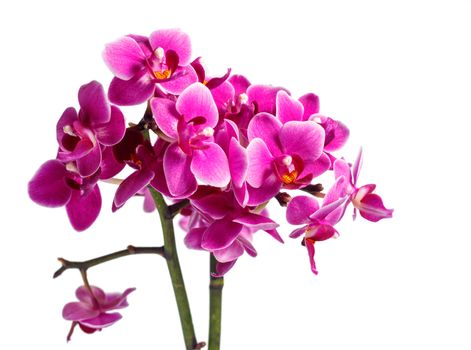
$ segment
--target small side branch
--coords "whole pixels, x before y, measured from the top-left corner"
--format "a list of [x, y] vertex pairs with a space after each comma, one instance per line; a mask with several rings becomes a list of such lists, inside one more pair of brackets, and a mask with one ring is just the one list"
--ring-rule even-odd
[[69, 261], [63, 258], [58, 258], [62, 265], [63, 266], [54, 273], [53, 278], [57, 278], [65, 271], [69, 269], [77, 269], [83, 274], [88, 268], [119, 258], [130, 255], [139, 254], [156, 254], [164, 257], [164, 247], [135, 247], [131, 245], [126, 248], [126, 249], [106, 255], [96, 258], [84, 261], [79, 262], [75, 261]]

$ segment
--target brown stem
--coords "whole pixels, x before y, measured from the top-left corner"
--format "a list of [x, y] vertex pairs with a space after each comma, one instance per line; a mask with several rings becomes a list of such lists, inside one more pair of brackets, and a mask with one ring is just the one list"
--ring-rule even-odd
[[[70, 261], [63, 258], [58, 258], [62, 265], [63, 266], [54, 273], [53, 278], [57, 278], [65, 271], [69, 269], [78, 269], [81, 273], [83, 277], [88, 268], [101, 264], [105, 262], [129, 255], [140, 254], [156, 254], [164, 257], [164, 247], [135, 247], [131, 245], [126, 248], [126, 249], [106, 255], [96, 258], [84, 261], [79, 262], [75, 261]], [[84, 279], [84, 283], [86, 283], [86, 279]]]

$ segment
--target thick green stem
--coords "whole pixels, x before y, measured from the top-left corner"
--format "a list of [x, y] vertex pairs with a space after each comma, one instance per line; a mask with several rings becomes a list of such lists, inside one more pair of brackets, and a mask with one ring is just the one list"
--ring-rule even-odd
[[221, 326], [222, 298], [222, 294], [224, 283], [223, 277], [215, 277], [211, 274], [216, 273], [216, 260], [212, 254], [210, 254], [210, 283], [209, 287], [210, 291], [210, 303], [209, 326], [209, 341], [208, 350], [220, 350]]
[[198, 347], [194, 330], [190, 308], [178, 257], [175, 240], [172, 213], [170, 213], [169, 208], [161, 194], [149, 186], [149, 188], [159, 213], [160, 217], [164, 241], [164, 253], [167, 263], [168, 269], [171, 279], [180, 318], [186, 350], [192, 350]]

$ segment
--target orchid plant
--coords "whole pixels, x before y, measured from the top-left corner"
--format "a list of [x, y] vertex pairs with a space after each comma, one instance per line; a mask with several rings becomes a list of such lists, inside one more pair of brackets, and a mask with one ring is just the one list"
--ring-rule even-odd
[[[66, 304], [63, 310], [63, 318], [72, 322], [68, 341], [77, 325], [84, 333], [93, 333], [117, 322], [123, 316], [114, 311], [128, 306], [127, 298], [134, 288], [128, 288], [122, 293], [107, 293], [88, 282], [87, 270], [96, 265], [131, 254], [158, 254], [166, 261], [175, 293], [186, 349], [199, 349], [206, 345], [195, 336], [190, 309], [176, 249], [173, 221], [178, 217], [180, 225], [186, 233], [183, 243], [189, 248], [208, 252], [210, 257], [210, 320], [208, 349], [215, 350], [220, 348], [222, 293], [224, 276], [244, 254], [255, 257], [257, 252], [252, 242], [253, 235], [262, 230], [282, 244], [282, 235], [276, 230], [279, 226], [264, 207], [273, 199], [286, 209], [287, 222], [297, 226], [288, 237], [301, 238], [313, 274], [318, 273], [314, 257], [316, 243], [340, 235], [335, 227], [350, 206], [365, 219], [375, 222], [392, 216], [392, 210], [386, 209], [373, 184], [358, 187], [357, 182], [362, 160], [362, 151], [353, 164], [336, 154], [349, 138], [349, 129], [341, 122], [320, 114], [319, 98], [311, 92], [295, 99], [286, 88], [251, 83], [245, 76], [232, 74], [230, 69], [221, 77], [209, 77], [199, 57], [192, 60], [190, 36], [177, 29], [156, 30], [149, 36], [128, 35], [106, 45], [103, 54], [104, 61], [114, 75], [107, 92], [99, 82], [93, 81], [80, 87], [78, 93], [79, 111], [72, 107], [65, 109], [56, 126], [58, 150], [54, 159], [46, 161], [38, 170], [28, 184], [29, 197], [38, 204], [49, 207], [65, 207], [72, 227], [78, 231], [86, 230], [96, 221], [103, 204], [98, 183], [107, 182], [117, 185], [111, 209], [115, 212], [135, 197], [144, 197], [145, 212], [158, 211], [162, 228], [164, 247], [135, 247], [131, 245], [123, 250], [89, 260], [77, 262], [60, 258], [61, 265], [54, 278], [69, 269], [77, 269], [83, 279], [76, 292], [77, 301]], [[146, 111], [140, 122], [127, 124], [119, 106], [146, 104]], [[327, 191], [317, 180], [322, 175], [333, 178]], [[118, 175], [125, 167], [133, 170], [124, 180]]]

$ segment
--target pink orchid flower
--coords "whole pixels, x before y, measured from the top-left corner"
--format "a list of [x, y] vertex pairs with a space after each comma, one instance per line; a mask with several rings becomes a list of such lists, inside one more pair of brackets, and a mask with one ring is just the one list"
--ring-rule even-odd
[[107, 44], [103, 53], [103, 59], [115, 76], [109, 87], [109, 97], [112, 102], [121, 105], [134, 105], [142, 103], [152, 97], [157, 87], [168, 93], [179, 94], [188, 86], [198, 80], [198, 76], [190, 64], [191, 56], [191, 44], [189, 36], [178, 29], [166, 29], [153, 32], [149, 38], [135, 35], [131, 35], [123, 37], [114, 42]]
[[208, 88], [200, 83], [194, 83], [184, 90], [175, 102], [165, 98], [156, 97], [151, 100], [151, 107], [155, 120], [163, 135], [170, 143], [163, 156], [163, 167], [170, 195], [176, 197], [189, 196], [197, 190], [197, 180], [208, 185], [218, 187], [224, 187], [230, 182], [230, 173], [228, 160], [224, 151], [214, 140], [214, 129], [218, 122], [218, 114], [216, 105]]
[[49, 160], [40, 167], [28, 184], [28, 192], [31, 199], [38, 204], [47, 207], [58, 207], [65, 206], [70, 221], [74, 229], [81, 232], [91, 226], [98, 216], [101, 209], [102, 200], [99, 188], [97, 182], [100, 176], [100, 170], [91, 176], [87, 177], [83, 177], [79, 175], [75, 165], [72, 161], [66, 165], [58, 160]]
[[110, 106], [102, 86], [99, 82], [93, 81], [79, 88], [78, 98], [81, 108], [78, 113], [75, 109], [71, 107], [66, 109], [57, 123], [57, 139], [60, 147], [57, 158], [64, 163], [75, 161], [80, 175], [86, 177], [95, 173], [100, 166], [102, 159], [102, 149], [106, 146], [111, 146], [116, 144], [123, 138], [125, 131], [125, 124], [124, 117], [120, 110], [115, 106]]
[[347, 180], [345, 183], [346, 191], [350, 196], [349, 201], [354, 205], [354, 212], [353, 217], [356, 218], [356, 211], [358, 210], [361, 216], [369, 221], [376, 222], [385, 218], [391, 218], [393, 213], [393, 209], [386, 209], [380, 196], [374, 193], [373, 192], [377, 185], [370, 184], [359, 187], [357, 187], [357, 182], [363, 159], [362, 151], [361, 148], [356, 160], [352, 167], [343, 159], [337, 159], [334, 164], [334, 172], [336, 178], [343, 177]]
[[330, 165], [328, 158], [323, 156], [323, 150], [325, 135], [324, 129], [313, 121], [289, 121], [284, 124], [276, 117], [268, 113], [263, 112], [257, 114], [251, 121], [248, 128], [248, 136], [250, 143], [247, 148], [248, 160], [247, 182], [249, 186], [249, 205], [258, 205], [267, 201], [279, 192], [280, 188], [296, 189], [309, 184], [314, 177], [324, 172]]
[[286, 215], [288, 223], [295, 225], [305, 225], [302, 227], [294, 230], [290, 235], [291, 238], [296, 238], [304, 234], [304, 244], [307, 249], [312, 272], [318, 274], [314, 258], [315, 252], [315, 242], [322, 241], [332, 238], [337, 237], [339, 234], [334, 225], [338, 223], [343, 216], [345, 208], [344, 204], [347, 199], [344, 186], [345, 178], [340, 177], [326, 195], [323, 202], [322, 207], [320, 207], [317, 200], [311, 196], [299, 196], [295, 197], [289, 202]]
[[62, 312], [63, 318], [73, 322], [66, 341], [70, 341], [74, 328], [78, 325], [86, 333], [93, 333], [97, 331], [101, 331], [103, 328], [111, 326], [122, 318], [121, 314], [117, 312], [109, 312], [111, 311], [121, 309], [128, 306], [127, 297], [136, 288], [128, 288], [122, 293], [106, 293], [100, 288], [93, 286], [89, 288], [82, 286], [76, 290], [76, 297], [80, 300], [77, 302], [71, 302], [65, 305]]

